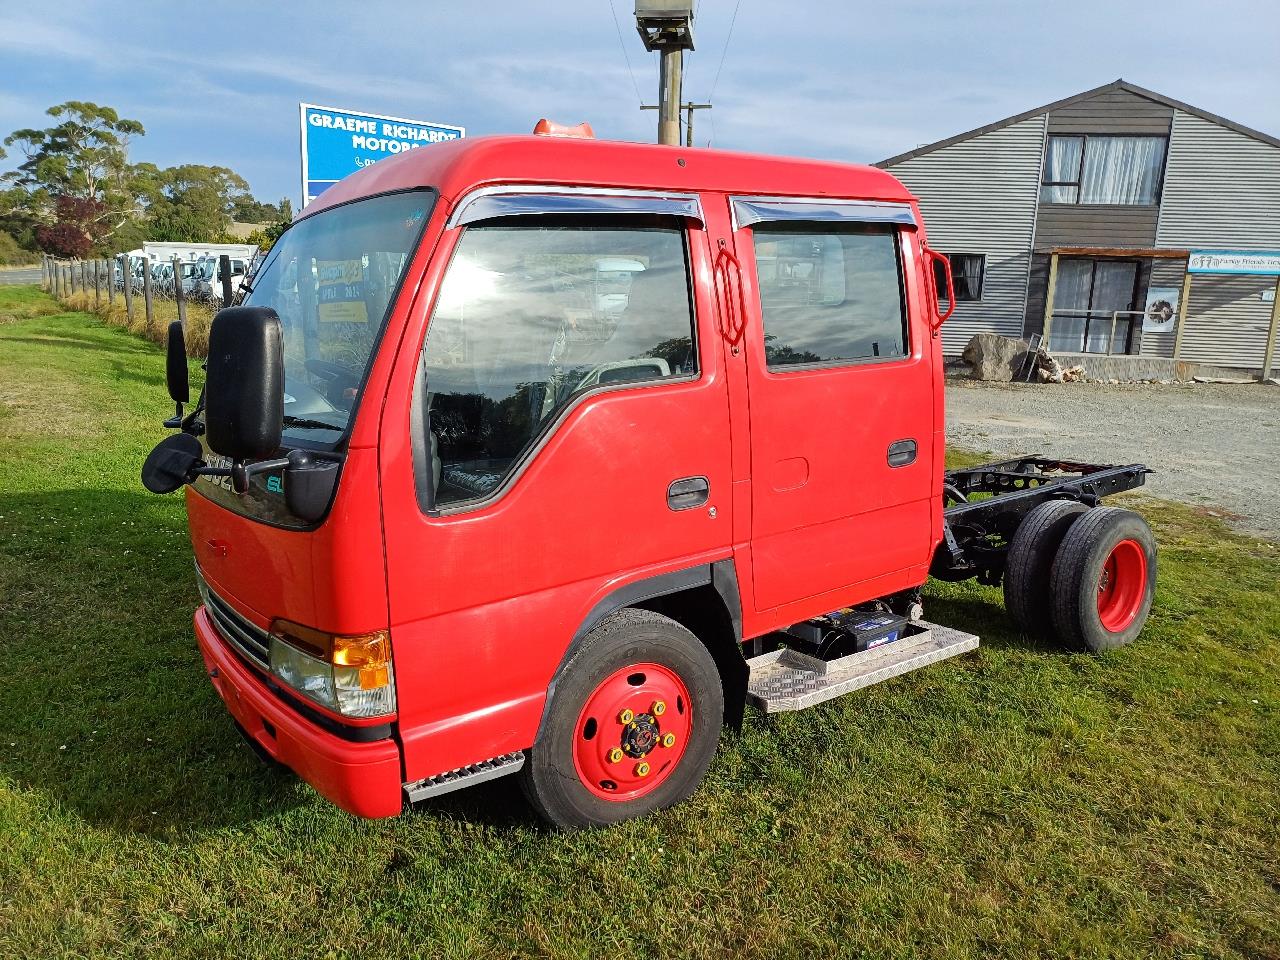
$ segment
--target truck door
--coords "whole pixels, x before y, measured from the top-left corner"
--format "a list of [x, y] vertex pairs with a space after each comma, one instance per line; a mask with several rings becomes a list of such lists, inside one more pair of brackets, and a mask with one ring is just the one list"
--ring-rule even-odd
[[453, 212], [422, 288], [431, 302], [429, 326], [405, 331], [421, 347], [401, 354], [384, 418], [381, 460], [392, 631], [406, 774], [411, 780], [522, 749], [534, 740], [549, 685], [580, 623], [609, 594], [648, 579], [708, 570], [731, 552], [732, 508], [727, 398], [713, 303], [705, 284], [691, 282], [712, 272], [697, 197], [514, 186], [475, 193]]
[[774, 610], [776, 622], [785, 623], [917, 585], [927, 576], [934, 510], [935, 404], [930, 337], [916, 252], [915, 216], [909, 204], [838, 201], [735, 198], [731, 200], [742, 285], [743, 326], [738, 333], [745, 349], [751, 440], [751, 545], [754, 604], [757, 613]]

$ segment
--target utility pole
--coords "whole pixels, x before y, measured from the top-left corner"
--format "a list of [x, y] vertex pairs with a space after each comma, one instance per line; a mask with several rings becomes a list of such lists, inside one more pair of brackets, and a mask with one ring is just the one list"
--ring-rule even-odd
[[[685, 102], [679, 106], [686, 114], [686, 146], [690, 147], [694, 146], [694, 110], [711, 109], [713, 105], [709, 103], [703, 103]], [[640, 108], [644, 110], [658, 110], [660, 105], [648, 105], [642, 104]], [[678, 142], [678, 134], [675, 142]]]
[[635, 0], [635, 13], [637, 30], [647, 50], [660, 52], [659, 94], [657, 108], [659, 113], [658, 142], [664, 144], [679, 145], [679, 112], [682, 107], [682, 81], [683, 51], [694, 49], [693, 34], [693, 0]]

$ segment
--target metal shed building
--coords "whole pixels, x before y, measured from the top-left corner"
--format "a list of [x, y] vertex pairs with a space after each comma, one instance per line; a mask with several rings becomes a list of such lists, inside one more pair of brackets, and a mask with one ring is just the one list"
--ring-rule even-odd
[[1256, 373], [1279, 361], [1277, 288], [1280, 283], [1280, 139], [1120, 80], [896, 156], [876, 164], [894, 173], [919, 197], [933, 246], [950, 257], [957, 283], [955, 315], [943, 330], [945, 351], [957, 355], [975, 332], [992, 332], [1015, 337], [1039, 334], [1058, 355], [1112, 355], [1206, 363]]

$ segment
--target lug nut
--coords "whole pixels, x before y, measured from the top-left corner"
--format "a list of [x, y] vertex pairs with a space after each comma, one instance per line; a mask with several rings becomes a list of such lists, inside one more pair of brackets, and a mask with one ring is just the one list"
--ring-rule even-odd
[[637, 763], [634, 769], [635, 776], [644, 777], [648, 775], [650, 771], [650, 763], [643, 761]]
[[608, 761], [611, 763], [618, 763], [622, 761], [624, 755], [622, 749], [615, 747], [610, 750], [608, 757]]
[[620, 723], [625, 724], [631, 723], [634, 718], [634, 712], [630, 709], [623, 709], [620, 713], [618, 718]]
[[661, 745], [665, 748], [669, 748], [675, 745], [676, 739], [674, 733], [668, 732], [663, 735], [661, 739]]
[[654, 716], [660, 716], [665, 713], [666, 707], [665, 701], [657, 700], [652, 704], [651, 711]]

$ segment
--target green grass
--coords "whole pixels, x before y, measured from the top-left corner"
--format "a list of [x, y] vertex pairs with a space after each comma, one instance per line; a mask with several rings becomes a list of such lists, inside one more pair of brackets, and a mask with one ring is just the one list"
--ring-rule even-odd
[[1161, 538], [1159, 595], [1146, 634], [1132, 646], [1097, 659], [1026, 644], [1003, 623], [998, 591], [972, 584], [930, 588], [929, 617], [982, 634], [982, 650], [806, 712], [767, 720], [752, 713], [741, 735], [726, 734], [705, 786], [680, 808], [612, 830], [567, 836], [547, 832], [532, 817], [509, 779], [439, 800], [392, 821], [360, 822], [331, 807], [290, 776], [261, 766], [239, 739], [206, 677], [189, 628], [196, 597], [180, 498], [148, 496], [136, 480], [141, 459], [164, 431], [163, 359], [155, 347], [84, 314], [67, 314], [30, 289], [0, 288], [0, 956], [707, 956], [1280, 956], [1280, 550], [1233, 534], [1197, 510], [1135, 498]]

